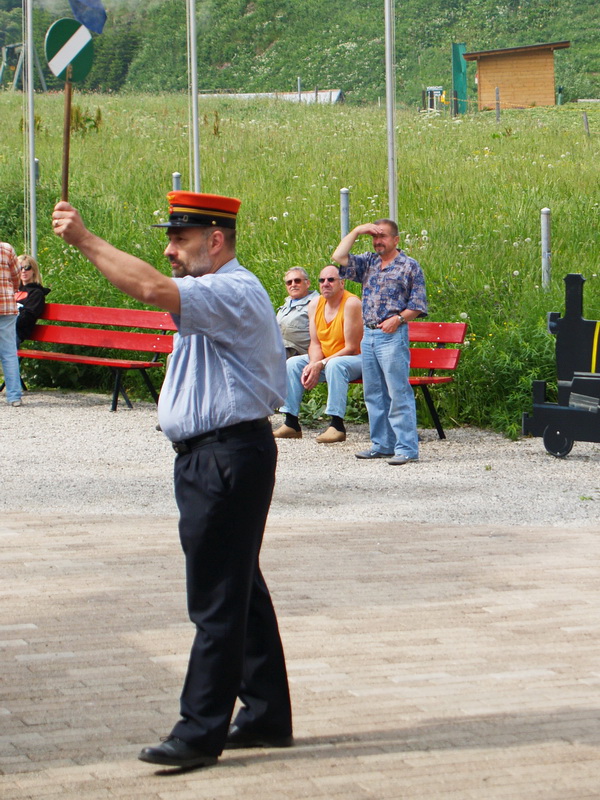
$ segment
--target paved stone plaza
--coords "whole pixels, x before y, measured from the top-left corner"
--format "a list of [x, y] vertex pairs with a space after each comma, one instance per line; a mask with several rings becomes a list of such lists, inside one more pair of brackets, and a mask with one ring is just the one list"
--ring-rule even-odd
[[262, 563], [277, 609], [289, 666], [297, 743], [293, 750], [227, 751], [215, 768], [189, 772], [160, 771], [137, 760], [137, 751], [168, 733], [177, 716], [179, 692], [193, 632], [185, 611], [184, 575], [174, 516], [90, 516], [77, 509], [73, 515], [5, 513], [0, 517], [2, 584], [0, 599], [0, 797], [4, 800], [92, 800], [103, 798], [174, 800], [242, 798], [249, 800], [335, 799], [490, 800], [497, 798], [555, 800], [600, 797], [600, 538], [595, 525], [579, 529], [351, 522], [318, 524], [276, 518], [268, 525]]

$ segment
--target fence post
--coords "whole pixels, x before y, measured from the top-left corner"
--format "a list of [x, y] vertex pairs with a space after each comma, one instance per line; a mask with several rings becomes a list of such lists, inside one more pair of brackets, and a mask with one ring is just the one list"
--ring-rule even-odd
[[546, 207], [541, 210], [541, 235], [542, 257], [542, 285], [543, 289], [548, 289], [550, 285], [551, 275], [551, 210]]
[[495, 91], [495, 95], [496, 117], [496, 122], [499, 123], [500, 121], [500, 92], [499, 87], [496, 87]]
[[340, 216], [341, 238], [343, 239], [349, 232], [349, 188], [340, 188]]
[[587, 112], [583, 111], [583, 120], [585, 131], [588, 137], [590, 137], [589, 121], [588, 120]]
[[302, 102], [301, 87], [301, 78], [302, 77], [298, 76], [297, 81], [298, 101], [300, 103]]
[[172, 191], [181, 191], [181, 174], [178, 172], [172, 172]]

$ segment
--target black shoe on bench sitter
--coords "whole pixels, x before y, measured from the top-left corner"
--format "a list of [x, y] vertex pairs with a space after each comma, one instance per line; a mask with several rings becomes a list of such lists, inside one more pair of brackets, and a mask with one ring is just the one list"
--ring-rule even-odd
[[157, 747], [145, 747], [138, 756], [139, 760], [149, 763], [164, 766], [188, 769], [211, 766], [217, 763], [218, 757], [207, 754], [190, 744], [174, 736], [168, 736]]
[[261, 748], [281, 748], [293, 746], [294, 742], [292, 734], [286, 736], [266, 734], [248, 729], [240, 728], [234, 723], [230, 725], [224, 749]]

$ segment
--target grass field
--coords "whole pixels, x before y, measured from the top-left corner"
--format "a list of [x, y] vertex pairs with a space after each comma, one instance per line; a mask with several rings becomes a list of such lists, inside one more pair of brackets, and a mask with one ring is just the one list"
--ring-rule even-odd
[[[584, 131], [581, 106], [504, 112], [498, 124], [492, 112], [455, 119], [402, 112], [397, 115], [398, 213], [403, 249], [422, 263], [427, 278], [431, 320], [469, 320], [469, 341], [455, 383], [440, 393], [448, 422], [489, 426], [515, 436], [519, 429], [521, 412], [531, 407], [531, 379], [554, 377], [554, 340], [545, 331], [546, 313], [564, 308], [563, 275], [580, 271], [587, 279], [584, 298], [586, 318], [600, 319], [600, 109], [587, 107], [591, 136]], [[239, 259], [261, 278], [276, 306], [285, 297], [282, 275], [290, 266], [302, 265], [316, 278], [340, 238], [339, 190], [349, 187], [351, 225], [388, 215], [385, 111], [377, 107], [302, 107], [281, 102], [244, 102], [227, 99], [201, 102], [201, 170], [203, 191], [235, 195], [243, 199], [239, 220]], [[187, 99], [183, 96], [74, 95], [87, 131], [72, 134], [69, 196], [93, 231], [169, 272], [162, 256], [165, 233], [149, 226], [167, 213], [165, 194], [171, 187], [171, 172], [182, 172], [184, 189], [189, 187]], [[42, 169], [38, 195], [38, 253], [45, 281], [55, 302], [134, 305], [99, 277], [89, 263], [50, 232], [50, 212], [60, 194], [63, 95], [36, 96], [37, 133], [36, 152]], [[24, 250], [22, 97], [3, 92], [0, 146], [2, 238]], [[552, 211], [552, 284], [547, 292], [541, 288], [540, 210], [546, 206]], [[62, 381], [35, 365], [34, 381]], [[99, 108], [102, 117], [98, 129], [93, 126]], [[365, 239], [357, 251], [369, 249], [370, 239]], [[352, 413], [361, 414], [359, 401]]]

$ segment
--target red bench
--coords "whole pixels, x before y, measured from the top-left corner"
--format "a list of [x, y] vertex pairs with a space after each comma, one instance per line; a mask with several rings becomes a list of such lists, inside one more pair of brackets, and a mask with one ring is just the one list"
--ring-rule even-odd
[[[118, 358], [93, 354], [88, 355], [50, 350], [34, 350], [26, 346], [18, 350], [19, 358], [30, 358], [85, 365], [108, 367], [114, 373], [115, 379], [112, 400], [111, 411], [116, 411], [120, 393], [130, 409], [132, 405], [123, 384], [123, 376], [127, 370], [139, 370], [154, 400], [158, 403], [158, 395], [148, 375], [148, 370], [164, 369], [164, 363], [158, 356], [172, 352], [172, 333], [177, 328], [168, 312], [119, 308], [83, 306], [51, 303], [46, 305], [44, 313], [36, 325], [30, 337], [31, 341], [43, 343], [78, 346], [101, 349], [113, 349], [134, 352], [152, 353], [152, 359]], [[124, 329], [153, 330], [152, 334]]]
[[[409, 381], [412, 386], [420, 386], [426, 403], [440, 439], [446, 439], [445, 434], [428, 386], [451, 383], [455, 378], [452, 374], [458, 365], [461, 350], [455, 347], [449, 348], [449, 344], [463, 344], [467, 329], [467, 323], [450, 323], [413, 321], [408, 323], [410, 345], [416, 344], [421, 346], [410, 347], [410, 365], [411, 373]], [[436, 374], [438, 370], [443, 370], [446, 374], [440, 375]]]

